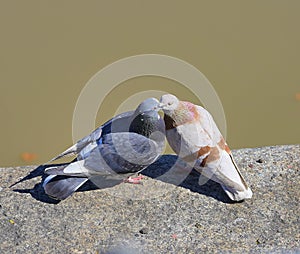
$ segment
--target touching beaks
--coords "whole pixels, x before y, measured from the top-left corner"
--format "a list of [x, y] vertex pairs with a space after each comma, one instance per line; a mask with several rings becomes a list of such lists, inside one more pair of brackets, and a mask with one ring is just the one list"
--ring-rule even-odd
[[159, 103], [158, 108], [163, 109], [163, 107], [166, 105], [163, 103]]

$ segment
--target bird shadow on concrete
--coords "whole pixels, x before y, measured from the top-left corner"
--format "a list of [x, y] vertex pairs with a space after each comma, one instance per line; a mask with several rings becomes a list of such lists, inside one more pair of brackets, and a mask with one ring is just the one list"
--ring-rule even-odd
[[42, 184], [44, 180], [47, 176], [44, 172], [44, 171], [47, 166], [45, 165], [40, 165], [32, 171], [26, 176], [17, 182], [10, 186], [10, 188], [25, 181], [41, 176], [43, 180], [39, 183], [35, 184], [35, 185], [32, 189], [27, 188], [23, 189], [13, 189], [14, 192], [31, 194], [32, 197], [42, 202], [52, 204], [57, 204], [61, 201], [60, 200], [56, 200], [49, 197], [44, 191]]
[[[38, 177], [42, 177], [42, 179], [39, 183], [35, 184], [33, 188], [17, 189], [13, 189], [14, 192], [30, 194], [33, 198], [44, 203], [55, 204], [59, 204], [62, 200], [53, 199], [46, 194], [43, 187], [43, 183], [45, 179], [45, 178], [49, 175], [44, 173], [45, 169], [50, 166], [54, 166], [63, 165], [64, 163], [62, 164], [40, 165], [23, 178], [10, 186], [10, 188], [25, 181]], [[102, 180], [98, 177], [97, 181], [93, 180], [98, 184], [96, 186], [92, 181], [88, 181], [75, 192], [79, 192], [90, 191], [98, 189], [100, 185], [102, 189], [109, 188], [114, 186], [120, 183], [120, 181], [108, 181]]]
[[[159, 160], [152, 164], [140, 173], [157, 180], [163, 181], [163, 182], [176, 185], [190, 190], [190, 191], [198, 193], [202, 195], [209, 196], [215, 199], [224, 203], [237, 203], [236, 201], [232, 201], [226, 194], [222, 188], [219, 184], [202, 176], [199, 172], [191, 168], [184, 172], [183, 168], [180, 163], [180, 159], [175, 155], [162, 155]], [[199, 183], [199, 179], [200, 177], [203, 183]]]
[[[219, 184], [211, 180], [207, 179], [203, 184], [199, 184], [199, 177], [202, 175], [193, 169], [183, 172], [182, 169], [178, 171], [178, 157], [174, 155], [162, 155], [157, 161], [149, 166], [141, 172], [141, 174], [160, 181], [182, 187], [190, 190], [190, 191], [198, 193], [202, 195], [209, 196], [224, 203], [236, 203], [236, 201], [231, 201]], [[57, 204], [62, 201], [51, 198], [46, 194], [42, 185], [44, 180], [48, 175], [44, 173], [45, 169], [48, 165], [41, 165], [33, 170], [26, 176], [9, 187], [12, 187], [20, 183], [34, 178], [40, 176], [42, 177], [42, 181], [30, 189], [14, 189], [13, 191], [20, 193], [28, 193], [35, 199], [45, 203], [53, 204]], [[92, 181], [88, 181], [76, 191], [78, 192], [100, 189], [99, 184], [95, 185]], [[121, 182], [110, 182], [112, 183], [103, 184], [101, 189], [113, 187]], [[59, 165], [63, 165], [61, 164], [53, 164], [50, 166]]]

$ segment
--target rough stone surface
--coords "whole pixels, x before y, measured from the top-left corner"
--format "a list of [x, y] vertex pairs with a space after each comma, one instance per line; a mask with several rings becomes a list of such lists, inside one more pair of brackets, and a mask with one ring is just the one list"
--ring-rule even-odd
[[192, 172], [180, 185], [171, 176], [165, 174], [177, 158], [172, 155], [164, 156], [144, 172], [145, 177], [142, 185], [122, 184], [101, 190], [88, 186], [64, 201], [57, 202], [47, 197], [43, 192], [39, 169], [31, 175], [36, 177], [18, 184], [10, 189], [9, 186], [28, 174], [35, 167], [0, 168], [0, 253], [245, 253], [300, 253], [299, 206], [300, 188], [299, 190], [300, 145], [289, 145], [237, 150], [233, 152], [236, 161], [254, 193], [253, 199], [237, 203], [230, 202], [218, 184], [210, 181], [203, 185], [199, 185], [199, 173]]

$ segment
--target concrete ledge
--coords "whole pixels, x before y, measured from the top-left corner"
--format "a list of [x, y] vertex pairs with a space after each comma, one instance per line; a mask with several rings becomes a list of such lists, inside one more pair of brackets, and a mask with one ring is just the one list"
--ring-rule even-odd
[[35, 170], [36, 177], [10, 188], [8, 187], [28, 174], [34, 167], [0, 168], [0, 253], [240, 253], [244, 252], [257, 253], [300, 253], [299, 211], [300, 181], [299, 171], [300, 165], [300, 145], [290, 145], [237, 150], [233, 151], [236, 161], [254, 193], [253, 199], [238, 203], [233, 203], [228, 200], [219, 185], [210, 181], [203, 186], [198, 185], [199, 174], [192, 172], [179, 186], [155, 179], [174, 163], [176, 156], [164, 156], [143, 173], [148, 176], [143, 180], [143, 185], [120, 184], [111, 188], [96, 190], [90, 186], [66, 200], [58, 203], [46, 197], [40, 185], [41, 172]]

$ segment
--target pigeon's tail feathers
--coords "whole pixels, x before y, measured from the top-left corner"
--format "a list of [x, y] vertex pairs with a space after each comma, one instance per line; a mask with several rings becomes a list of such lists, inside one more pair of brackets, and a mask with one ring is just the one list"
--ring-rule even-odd
[[60, 154], [53, 158], [45, 164], [49, 164], [49, 163], [54, 161], [60, 159], [73, 156], [77, 155], [78, 151], [77, 152], [78, 148], [77, 150], [77, 144], [75, 144]]
[[45, 170], [45, 173], [51, 175], [55, 175], [72, 176], [79, 177], [81, 176], [88, 177], [89, 173], [89, 169], [84, 166], [84, 161], [82, 160], [78, 161], [76, 161], [66, 165], [60, 166], [56, 166], [50, 167]]
[[225, 185], [221, 185], [223, 189], [226, 193], [232, 200], [239, 201], [252, 198], [253, 193], [243, 177], [238, 167], [235, 162], [231, 153], [229, 154], [225, 151], [222, 152], [228, 154], [232, 163], [238, 174], [239, 178], [236, 175], [237, 181], [240, 180], [239, 185], [244, 189], [241, 191], [233, 189], [232, 190], [228, 187]]
[[71, 195], [87, 181], [88, 181], [88, 178], [72, 177], [60, 176], [54, 175], [50, 175], [44, 180], [43, 187], [45, 191], [46, 194], [52, 198], [60, 200], [64, 200], [65, 199]]
[[230, 199], [236, 201], [240, 201], [246, 199], [252, 198], [252, 192], [239, 170], [233, 159], [232, 155], [222, 149], [220, 159], [216, 161], [212, 164], [206, 166], [203, 170], [204, 175], [219, 183], [222, 187]]
[[[101, 137], [102, 133], [102, 126], [100, 126], [100, 127], [96, 129], [90, 134], [80, 140], [75, 144], [57, 156], [50, 160], [47, 164], [53, 161], [64, 158], [78, 155], [83, 149], [86, 150], [91, 147], [87, 146], [92, 143], [94, 143]], [[87, 153], [87, 151], [84, 152]]]
[[221, 186], [230, 199], [236, 201], [240, 201], [245, 199], [249, 199], [251, 198], [253, 194], [251, 189], [249, 187], [246, 189], [242, 191], [239, 191], [226, 186], [221, 184]]

